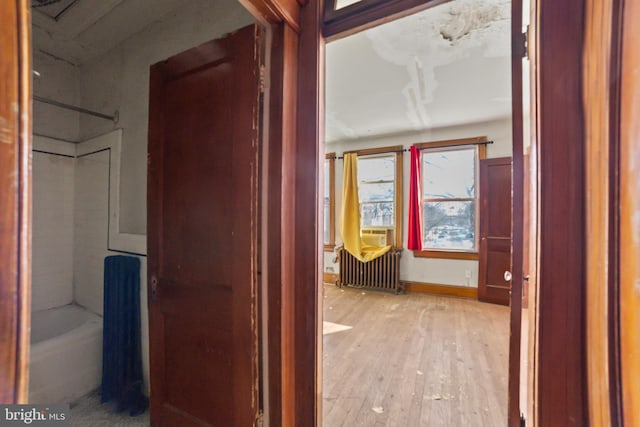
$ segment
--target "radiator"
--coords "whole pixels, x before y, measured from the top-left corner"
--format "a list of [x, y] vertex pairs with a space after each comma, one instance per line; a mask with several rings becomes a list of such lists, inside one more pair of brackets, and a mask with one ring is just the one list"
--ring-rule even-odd
[[400, 258], [401, 250], [392, 249], [384, 255], [366, 263], [360, 261], [343, 248], [338, 249], [339, 271], [339, 277], [336, 283], [339, 287], [347, 286], [359, 288], [363, 288], [393, 292], [397, 294], [402, 291], [399, 278]]

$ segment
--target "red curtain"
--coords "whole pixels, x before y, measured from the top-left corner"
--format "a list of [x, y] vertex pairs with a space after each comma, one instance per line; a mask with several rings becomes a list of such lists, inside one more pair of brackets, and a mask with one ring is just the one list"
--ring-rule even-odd
[[420, 150], [415, 145], [410, 148], [411, 159], [410, 170], [409, 208], [408, 221], [408, 237], [407, 248], [410, 250], [422, 250], [422, 233], [421, 184]]

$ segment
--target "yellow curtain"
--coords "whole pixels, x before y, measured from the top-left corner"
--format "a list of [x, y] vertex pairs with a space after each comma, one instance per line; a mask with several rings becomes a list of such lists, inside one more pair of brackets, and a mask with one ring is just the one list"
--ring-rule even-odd
[[360, 207], [358, 190], [357, 167], [357, 153], [346, 153], [344, 157], [343, 190], [342, 199], [341, 226], [341, 233], [344, 244], [344, 248], [355, 257], [363, 262], [368, 262], [384, 254], [390, 250], [391, 246], [385, 246], [381, 247], [369, 245], [362, 242], [360, 232]]

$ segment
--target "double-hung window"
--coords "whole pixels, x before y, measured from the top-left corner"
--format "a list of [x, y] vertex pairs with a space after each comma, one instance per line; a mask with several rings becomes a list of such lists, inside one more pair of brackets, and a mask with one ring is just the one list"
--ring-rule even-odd
[[485, 138], [473, 138], [464, 140], [444, 141], [420, 144], [421, 152], [422, 197], [421, 204], [423, 217], [422, 250], [419, 256], [434, 257], [476, 259], [478, 250], [478, 194], [478, 180], [479, 160], [485, 156], [485, 145], [477, 145], [477, 141], [485, 140]]
[[361, 233], [363, 237], [363, 241], [375, 243], [377, 236], [385, 236], [384, 243], [398, 247], [402, 247], [402, 146], [397, 146], [358, 151], [358, 186], [361, 215]]

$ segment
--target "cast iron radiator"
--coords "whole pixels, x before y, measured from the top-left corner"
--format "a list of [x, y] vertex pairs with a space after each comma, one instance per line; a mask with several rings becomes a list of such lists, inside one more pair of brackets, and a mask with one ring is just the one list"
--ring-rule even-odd
[[336, 283], [339, 287], [346, 286], [386, 291], [397, 293], [403, 291], [399, 279], [400, 257], [401, 251], [393, 248], [382, 256], [365, 263], [360, 261], [343, 248], [338, 248], [339, 272], [339, 277]]

